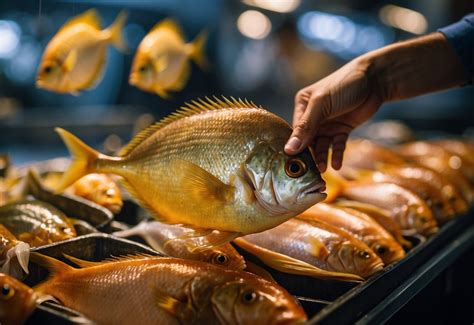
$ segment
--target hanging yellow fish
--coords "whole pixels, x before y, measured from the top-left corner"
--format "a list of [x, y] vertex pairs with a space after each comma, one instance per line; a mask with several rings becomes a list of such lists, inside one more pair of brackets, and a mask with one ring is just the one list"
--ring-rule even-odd
[[[62, 191], [84, 175], [95, 172], [115, 174], [122, 177], [131, 195], [160, 221], [169, 224], [181, 224], [207, 231], [208, 247], [226, 242], [242, 234], [258, 232], [271, 228], [297, 215], [326, 197], [323, 193], [325, 185], [308, 149], [297, 156], [287, 156], [282, 149], [291, 133], [291, 127], [284, 120], [252, 103], [235, 100], [216, 100], [195, 101], [138, 134], [121, 152], [119, 157], [110, 157], [99, 153], [86, 145], [72, 134], [62, 129], [56, 129], [71, 152], [73, 160], [57, 190]], [[219, 230], [219, 234], [213, 233], [208, 230]]]
[[76, 95], [82, 90], [92, 88], [101, 78], [105, 65], [107, 45], [112, 44], [119, 49], [126, 50], [126, 45], [122, 35], [122, 31], [127, 15], [124, 11], [120, 13], [113, 24], [107, 29], [101, 30], [100, 18], [95, 9], [91, 9], [68, 21], [59, 31], [48, 44], [42, 58], [38, 72], [36, 83], [37, 87], [60, 93], [70, 93]]
[[189, 60], [194, 60], [203, 70], [207, 65], [207, 61], [204, 55], [204, 48], [207, 37], [207, 32], [201, 32], [192, 43], [185, 43], [183, 33], [175, 21], [171, 19], [166, 19], [154, 26], [141, 42], [135, 55], [129, 79], [129, 83], [145, 91], [155, 93], [164, 98], [169, 97], [168, 91], [179, 91], [183, 89], [188, 81], [191, 68]]

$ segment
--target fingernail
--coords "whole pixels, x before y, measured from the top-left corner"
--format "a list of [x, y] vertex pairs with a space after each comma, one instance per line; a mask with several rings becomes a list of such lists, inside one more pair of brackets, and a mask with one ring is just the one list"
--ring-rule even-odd
[[297, 151], [300, 147], [302, 143], [302, 142], [299, 138], [295, 137], [291, 137], [293, 138], [290, 138], [288, 142], [287, 142], [285, 146], [285, 150]]

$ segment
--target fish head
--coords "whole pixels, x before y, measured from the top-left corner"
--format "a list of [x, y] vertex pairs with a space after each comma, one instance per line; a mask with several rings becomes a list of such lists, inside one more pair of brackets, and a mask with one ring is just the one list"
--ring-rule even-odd
[[283, 151], [283, 144], [279, 150], [274, 146], [260, 142], [245, 162], [245, 171], [250, 180], [252, 186], [256, 197], [261, 206], [273, 215], [279, 215], [288, 214], [295, 215], [302, 212], [325, 198], [325, 183], [320, 174], [310, 153], [307, 149], [300, 154], [292, 156], [286, 155]]
[[350, 241], [349, 240], [342, 243], [337, 249], [333, 249], [327, 259], [328, 264], [336, 271], [355, 274], [365, 278], [367, 278], [371, 275], [383, 269], [383, 262], [371, 249], [361, 242], [361, 244], [354, 240]]
[[395, 241], [390, 239], [384, 238], [378, 238], [370, 242], [369, 246], [382, 260], [385, 264], [389, 264], [401, 260], [405, 256], [405, 252], [401, 246]]
[[85, 176], [76, 182], [73, 186], [74, 190], [74, 194], [86, 198], [108, 209], [114, 213], [119, 213], [123, 205], [120, 188], [118, 186], [109, 176], [102, 174], [90, 174]]
[[228, 282], [216, 288], [213, 293], [211, 299], [212, 306], [214, 311], [221, 323], [226, 324], [294, 324], [304, 323], [307, 317], [304, 311], [295, 298], [275, 283], [269, 282], [253, 275], [251, 280]]
[[406, 224], [405, 229], [414, 229], [418, 233], [425, 236], [429, 236], [432, 235], [438, 231], [438, 225], [431, 211], [427, 206], [415, 204], [409, 204], [403, 206], [399, 209], [395, 211], [396, 214], [402, 224]]
[[133, 63], [131, 71], [129, 78], [129, 82], [130, 84], [139, 88], [143, 90], [149, 91], [154, 89], [155, 69], [153, 63], [151, 59], [142, 54], [138, 54]]
[[62, 87], [64, 72], [60, 64], [57, 60], [44, 60], [40, 65], [37, 75], [36, 84], [37, 87], [49, 90], [58, 91]]
[[227, 269], [238, 270], [243, 271], [246, 267], [244, 258], [233, 248], [231, 244], [226, 244], [221, 246], [210, 249], [203, 252], [204, 256], [204, 260], [209, 263], [225, 267]]
[[36, 307], [36, 295], [32, 289], [14, 278], [0, 272], [0, 324], [22, 324]]

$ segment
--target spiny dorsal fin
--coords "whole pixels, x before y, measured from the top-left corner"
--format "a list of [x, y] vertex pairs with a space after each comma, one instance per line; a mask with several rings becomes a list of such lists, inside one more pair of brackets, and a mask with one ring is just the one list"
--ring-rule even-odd
[[95, 262], [93, 261], [88, 261], [77, 258], [63, 253], [63, 256], [75, 264], [83, 268], [99, 266], [104, 264], [117, 262], [128, 261], [153, 258], [158, 257], [148, 254], [142, 253], [130, 254], [122, 256], [116, 257], [117, 256], [112, 256], [103, 260]]
[[98, 30], [101, 30], [101, 21], [100, 17], [98, 13], [95, 9], [90, 9], [85, 12], [77, 16], [72, 18], [65, 23], [61, 28], [60, 31], [64, 30], [67, 28], [76, 24], [82, 23], [90, 25]]
[[175, 33], [183, 40], [185, 39], [184, 33], [179, 25], [174, 19], [170, 18], [166, 18], [156, 24], [150, 31], [151, 32], [152, 32], [159, 29], [167, 29], [172, 31]]
[[158, 122], [148, 127], [141, 131], [117, 154], [121, 157], [127, 156], [132, 151], [141, 143], [148, 138], [158, 130], [182, 118], [187, 117], [209, 111], [229, 108], [233, 109], [250, 108], [254, 108], [263, 109], [262, 106], [258, 106], [254, 103], [245, 99], [236, 99], [233, 97], [227, 98], [223, 96], [219, 98], [214, 95], [212, 99], [206, 96], [204, 99], [199, 98], [187, 103], [175, 112], [165, 117]]

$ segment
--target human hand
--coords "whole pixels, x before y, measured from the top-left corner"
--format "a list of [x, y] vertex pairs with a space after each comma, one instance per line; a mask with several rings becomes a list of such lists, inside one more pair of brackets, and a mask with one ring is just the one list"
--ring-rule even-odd
[[375, 77], [371, 77], [369, 71], [369, 63], [362, 59], [355, 59], [325, 78], [299, 91], [295, 97], [295, 103], [293, 119], [293, 132], [285, 147], [285, 153], [293, 155], [298, 153], [310, 145], [314, 151], [316, 163], [321, 172], [326, 171], [329, 147], [332, 147], [332, 168], [340, 169], [347, 139], [350, 132], [356, 127], [369, 119], [379, 108], [383, 101], [378, 89]]

